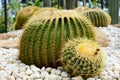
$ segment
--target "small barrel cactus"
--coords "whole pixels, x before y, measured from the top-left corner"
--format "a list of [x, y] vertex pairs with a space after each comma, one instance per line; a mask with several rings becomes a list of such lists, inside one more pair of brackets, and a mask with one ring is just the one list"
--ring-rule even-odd
[[97, 27], [101, 26], [102, 27], [107, 27], [111, 22], [111, 17], [108, 15], [110, 14], [108, 14], [104, 11], [100, 9], [91, 9], [89, 10], [85, 10], [83, 13], [84, 16], [86, 16], [92, 21], [93, 25], [95, 25]]
[[61, 50], [63, 46], [68, 39], [71, 39], [77, 37], [85, 37], [89, 39], [95, 40], [95, 34], [94, 32], [92, 23], [84, 17], [79, 15], [79, 14], [72, 10], [55, 10], [50, 11], [46, 11], [39, 14], [29, 20], [25, 26], [26, 27], [21, 38], [20, 45], [20, 52], [19, 59], [23, 62], [27, 64], [34, 64], [39, 67], [46, 66], [56, 67], [62, 64], [61, 63], [60, 60], [59, 62], [61, 51]]
[[16, 17], [16, 20], [14, 28], [15, 26], [15, 30], [19, 29], [23, 29], [22, 28], [24, 25], [28, 20], [34, 13], [36, 11], [40, 9], [39, 7], [35, 6], [29, 6], [24, 8], [20, 11], [19, 11]]
[[100, 48], [95, 41], [90, 40], [83, 38], [75, 38], [77, 39], [70, 40], [67, 42], [63, 48], [61, 58], [63, 64], [63, 68], [69, 73], [73, 76], [77, 76], [80, 75], [85, 78], [88, 77], [93, 76], [100, 73], [104, 66], [104, 57], [102, 52]]

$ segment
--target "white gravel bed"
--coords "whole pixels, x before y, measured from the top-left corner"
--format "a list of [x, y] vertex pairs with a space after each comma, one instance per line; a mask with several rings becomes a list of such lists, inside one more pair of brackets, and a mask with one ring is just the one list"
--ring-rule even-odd
[[[18, 59], [19, 51], [18, 49], [12, 48], [7, 49], [3, 48], [0, 48], [0, 80], [81, 80], [83, 79], [79, 76], [75, 77], [70, 77], [68, 73], [64, 71], [62, 67], [54, 68], [49, 67], [45, 68], [44, 66], [41, 68], [35, 67], [37, 66], [31, 65], [29, 66], [23, 63]], [[109, 39], [110, 43], [108, 47], [102, 47], [103, 51], [105, 55], [105, 67], [101, 73], [101, 74], [98, 75], [94, 77], [89, 78], [86, 80], [120, 80], [120, 28], [115, 28], [117, 27], [108, 26], [110, 27], [103, 27], [105, 28], [100, 27], [100, 29], [106, 33]], [[15, 31], [13, 32], [19, 35], [21, 31]]]

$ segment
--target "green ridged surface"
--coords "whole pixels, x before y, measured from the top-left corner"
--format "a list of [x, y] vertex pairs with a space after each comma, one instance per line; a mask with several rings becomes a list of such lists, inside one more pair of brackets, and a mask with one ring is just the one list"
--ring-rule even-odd
[[[87, 39], [77, 38], [78, 39], [74, 39], [69, 41], [65, 44], [65, 46], [62, 51], [63, 53], [61, 57], [63, 65], [64, 70], [65, 70], [73, 76], [78, 76], [80, 75], [85, 78], [92, 76], [94, 76], [100, 73], [104, 66], [104, 57], [102, 52], [99, 46], [93, 41]], [[77, 48], [82, 44], [84, 44], [85, 42], [85, 47], [84, 45], [82, 49], [77, 50], [79, 49]], [[80, 50], [83, 51], [81, 50], [84, 49], [83, 52], [85, 52], [85, 54], [81, 52], [80, 51]], [[86, 52], [86, 50], [88, 50], [87, 53]], [[89, 45], [91, 45], [93, 46], [89, 46]], [[87, 47], [87, 43], [88, 45]], [[88, 48], [89, 47], [91, 48]], [[97, 51], [98, 50], [100, 51]], [[89, 52], [90, 51], [92, 52]]]
[[85, 37], [90, 39], [95, 40], [95, 34], [93, 28], [93, 26], [90, 21], [86, 19], [86, 18], [79, 15], [74, 11], [70, 10], [69, 11], [65, 10], [60, 11], [58, 10], [54, 11], [54, 10], [50, 11], [47, 11], [40, 14], [28, 21], [29, 22], [25, 25], [26, 29], [25, 29], [21, 38], [20, 45], [20, 53], [19, 57], [21, 61], [27, 64], [34, 64], [39, 67], [46, 66], [56, 67], [62, 64], [61, 63], [60, 60], [59, 62], [61, 51], [61, 50], [63, 46], [68, 39], [71, 39], [77, 37]]
[[108, 14], [102, 10], [100, 9], [90, 9], [92, 10], [87, 10], [83, 12], [83, 15], [87, 16], [92, 22], [95, 26], [100, 27], [98, 26], [107, 27], [111, 22], [111, 17], [108, 15], [110, 14]]

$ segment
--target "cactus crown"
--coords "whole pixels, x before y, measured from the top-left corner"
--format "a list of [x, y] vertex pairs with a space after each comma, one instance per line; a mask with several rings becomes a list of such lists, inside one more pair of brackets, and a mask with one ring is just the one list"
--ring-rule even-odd
[[93, 25], [91, 24], [89, 20], [86, 19], [86, 18], [79, 15], [74, 11], [70, 10], [71, 11], [63, 10], [62, 11], [56, 10], [51, 10], [53, 11], [48, 11], [42, 12], [31, 19], [28, 22], [25, 26], [25, 29], [22, 36], [20, 43], [20, 53], [19, 58], [24, 62], [28, 64], [35, 64], [35, 65], [40, 67], [45, 66], [49, 66], [56, 67], [61, 64], [62, 63], [56, 60], [60, 59], [61, 50], [63, 46], [68, 39], [71, 39], [77, 37], [85, 37], [90, 39], [95, 40], [95, 34], [93, 29]]
[[76, 76], [80, 75], [85, 77], [92, 76], [93, 76], [100, 73], [103, 68], [104, 63], [104, 59], [103, 54], [100, 48], [97, 44], [97, 43], [91, 40], [79, 38], [76, 39], [75, 39], [68, 41], [65, 45], [65, 46], [62, 51], [63, 55], [62, 53], [61, 57], [63, 64], [64, 69], [66, 70], [70, 73], [71, 73], [72, 76]]

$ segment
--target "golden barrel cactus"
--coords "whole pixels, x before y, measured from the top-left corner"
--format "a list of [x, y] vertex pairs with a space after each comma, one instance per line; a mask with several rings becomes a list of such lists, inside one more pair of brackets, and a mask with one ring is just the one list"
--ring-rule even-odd
[[90, 76], [94, 76], [100, 73], [104, 66], [104, 58], [103, 53], [99, 46], [98, 47], [97, 43], [91, 40], [90, 40], [83, 38], [76, 38], [78, 39], [69, 40], [65, 45], [65, 46], [62, 51], [63, 55], [62, 53], [61, 59], [63, 64], [64, 71], [65, 70], [71, 74], [73, 76], [78, 76], [80, 75], [85, 78]]
[[99, 26], [103, 27], [107, 27], [111, 22], [111, 18], [108, 13], [99, 8], [91, 9], [87, 7], [79, 7], [73, 10], [77, 11], [75, 12], [79, 12], [77, 13], [81, 15], [82, 13], [84, 17], [85, 15], [90, 21], [91, 19], [92, 24], [96, 26], [97, 27], [101, 27]]
[[47, 11], [43, 12], [32, 18], [31, 18], [25, 26], [25, 29], [21, 38], [20, 45], [20, 52], [19, 59], [23, 62], [27, 64], [34, 64], [39, 67], [46, 66], [56, 67], [62, 64], [61, 63], [60, 61], [59, 61], [61, 53], [61, 50], [63, 46], [68, 39], [72, 39], [78, 37], [85, 37], [92, 40], [95, 40], [95, 34], [93, 28], [93, 26], [90, 21], [85, 18], [85, 17], [78, 15], [75, 11], [71, 10], [53, 10], [51, 11]]

